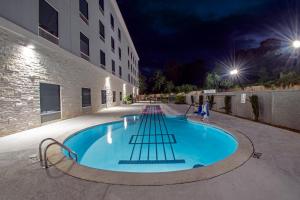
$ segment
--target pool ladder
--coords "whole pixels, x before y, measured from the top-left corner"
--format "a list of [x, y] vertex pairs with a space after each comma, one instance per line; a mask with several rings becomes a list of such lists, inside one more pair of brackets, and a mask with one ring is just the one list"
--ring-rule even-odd
[[[76, 162], [78, 161], [78, 157], [77, 154], [68, 147], [63, 144], [52, 138], [47, 138], [43, 140], [42, 140], [39, 145], [39, 157], [40, 163], [43, 168], [49, 168], [49, 165], [47, 159], [47, 152], [49, 148], [50, 147], [54, 145], [58, 145], [59, 146], [67, 151], [70, 159], [74, 160], [74, 156]], [[53, 141], [47, 145], [42, 154], [42, 146], [44, 142], [49, 141]]]

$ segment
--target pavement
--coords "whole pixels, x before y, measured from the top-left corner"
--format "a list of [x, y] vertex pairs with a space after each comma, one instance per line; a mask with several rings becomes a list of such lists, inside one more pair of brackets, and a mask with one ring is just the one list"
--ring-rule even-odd
[[[228, 173], [209, 180], [183, 184], [159, 186], [127, 186], [96, 183], [75, 178], [65, 174], [53, 167], [46, 170], [41, 168], [38, 161], [33, 157], [37, 152], [38, 143], [45, 137], [52, 137], [57, 138], [64, 134], [68, 134], [92, 125], [118, 120], [121, 115], [135, 113], [140, 111], [141, 105], [110, 108], [93, 115], [87, 115], [57, 122], [33, 129], [0, 138], [0, 200], [31, 199], [47, 199], [51, 200], [70, 199], [75, 200], [79, 199], [120, 200], [181, 200], [185, 199], [194, 200], [204, 199], [213, 200], [233, 200], [237, 199], [250, 200], [263, 200], [267, 199], [278, 200], [300, 200], [300, 134], [259, 123], [211, 111], [210, 123], [224, 127], [232, 128], [246, 135], [252, 140], [256, 152], [262, 152], [261, 159], [252, 158], [240, 167]], [[164, 108], [170, 113], [183, 114], [188, 106], [171, 104]]]

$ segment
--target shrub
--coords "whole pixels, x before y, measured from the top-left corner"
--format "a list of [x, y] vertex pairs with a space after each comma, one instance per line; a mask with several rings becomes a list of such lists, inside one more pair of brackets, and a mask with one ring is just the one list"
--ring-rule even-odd
[[124, 97], [124, 100], [123, 98], [124, 103], [129, 104], [131, 104], [133, 100], [132, 95], [126, 95], [128, 96]]
[[225, 96], [224, 101], [225, 108], [225, 112], [226, 114], [230, 114], [231, 112], [231, 96]]
[[258, 97], [257, 95], [256, 95], [249, 96], [249, 99], [252, 106], [252, 109], [254, 116], [255, 121], [258, 121], [259, 115], [259, 106]]
[[184, 104], [186, 103], [185, 99], [186, 100], [185, 98], [187, 98], [183, 95], [177, 95], [175, 98], [175, 104]]

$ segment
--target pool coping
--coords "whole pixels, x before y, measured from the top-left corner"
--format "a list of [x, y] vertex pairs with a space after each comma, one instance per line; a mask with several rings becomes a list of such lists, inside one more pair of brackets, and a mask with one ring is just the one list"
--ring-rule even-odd
[[[111, 184], [120, 185], [147, 186], [154, 185], [152, 186], [165, 185], [180, 184], [199, 181], [207, 180], [227, 173], [241, 166], [249, 160], [255, 150], [252, 142], [246, 135], [235, 129], [214, 124], [206, 124], [208, 125], [223, 130], [227, 133], [232, 135], [238, 142], [238, 148], [235, 153], [223, 160], [212, 165], [188, 170], [167, 172], [145, 173], [119, 172], [96, 169], [81, 165], [72, 160], [65, 157], [60, 148], [53, 146], [49, 149], [48, 156], [48, 161], [53, 164], [58, 169], [68, 175], [81, 179], [89, 181]], [[80, 131], [76, 131], [75, 133], [65, 135], [58, 139], [62, 142], [71, 136], [72, 136]], [[204, 123], [197, 120], [197, 118], [191, 117], [187, 119], [197, 123]], [[112, 122], [117, 122], [122, 118], [111, 121]]]

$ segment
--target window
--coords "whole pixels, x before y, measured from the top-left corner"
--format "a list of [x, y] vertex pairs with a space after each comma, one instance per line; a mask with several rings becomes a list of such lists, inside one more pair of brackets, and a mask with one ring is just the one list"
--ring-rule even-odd
[[128, 59], [128, 71], [130, 68], [130, 61]]
[[49, 114], [60, 111], [60, 86], [58, 85], [42, 83], [40, 83], [40, 106], [41, 114]]
[[113, 102], [116, 102], [116, 91], [113, 91]]
[[86, 59], [89, 60], [89, 40], [84, 34], [80, 33], [80, 46], [81, 56]]
[[101, 12], [104, 13], [104, 0], [99, 0], [99, 7]]
[[86, 107], [91, 106], [91, 89], [89, 88], [82, 88], [82, 107]]
[[122, 54], [120, 46], [118, 49], [119, 59], [120, 60], [121, 60]]
[[101, 49], [100, 51], [100, 64], [102, 68], [105, 68], [106, 64], [106, 61], [105, 54]]
[[112, 36], [111, 39], [111, 48], [114, 53], [115, 51], [115, 42]]
[[58, 29], [58, 12], [52, 7], [44, 0], [40, 0], [39, 3], [39, 35], [52, 42], [56, 44], [58, 44], [58, 34], [59, 36]]
[[123, 67], [119, 66], [119, 76], [121, 79], [122, 75], [122, 68]]
[[118, 38], [121, 43], [121, 32], [119, 28], [118, 29]]
[[101, 90], [101, 104], [106, 104], [107, 100], [106, 95], [106, 90]]
[[87, 4], [86, 0], [79, 0], [79, 4], [80, 16], [83, 21], [88, 24], [88, 17], [89, 19], [88, 14], [88, 2]]
[[114, 18], [112, 14], [110, 14], [110, 21], [112, 30], [114, 30]]
[[112, 60], [112, 73], [115, 74], [115, 62], [116, 61]]
[[99, 31], [100, 37], [104, 42], [105, 40], [105, 28], [103, 23], [99, 20]]
[[128, 57], [130, 54], [130, 50], [128, 45], [127, 51], [128, 49]]
[[120, 96], [118, 97], [120, 97], [120, 101], [122, 101], [122, 92], [120, 92]]

